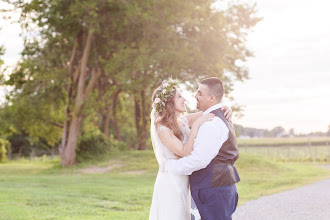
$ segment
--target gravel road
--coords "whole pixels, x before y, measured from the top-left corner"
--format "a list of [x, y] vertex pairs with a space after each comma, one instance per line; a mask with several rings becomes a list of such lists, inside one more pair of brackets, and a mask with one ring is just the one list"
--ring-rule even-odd
[[233, 216], [233, 220], [305, 220], [330, 220], [330, 179], [320, 181], [306, 186], [272, 195], [261, 197], [255, 200], [250, 201], [239, 207], [237, 209]]

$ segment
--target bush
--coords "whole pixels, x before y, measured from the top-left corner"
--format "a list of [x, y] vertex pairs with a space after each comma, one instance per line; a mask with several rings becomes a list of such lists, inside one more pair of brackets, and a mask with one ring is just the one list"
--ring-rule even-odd
[[15, 157], [15, 156], [22, 157], [28, 157], [32, 155], [37, 156], [41, 156], [45, 154], [47, 155], [51, 155], [52, 153], [53, 147], [48, 144], [47, 143], [45, 139], [41, 138], [37, 141], [27, 134], [23, 132], [21, 133], [15, 133], [8, 137], [8, 141], [10, 142], [12, 156]]
[[5, 162], [7, 162], [8, 158], [7, 160], [7, 149], [11, 148], [10, 147], [10, 145], [9, 141], [8, 141], [4, 139], [0, 139], [0, 163]]
[[81, 162], [85, 160], [89, 160], [109, 152], [111, 147], [111, 143], [110, 139], [106, 138], [102, 133], [99, 133], [97, 134], [82, 135], [79, 139], [76, 152], [77, 156], [77, 158], [76, 156], [77, 162]]

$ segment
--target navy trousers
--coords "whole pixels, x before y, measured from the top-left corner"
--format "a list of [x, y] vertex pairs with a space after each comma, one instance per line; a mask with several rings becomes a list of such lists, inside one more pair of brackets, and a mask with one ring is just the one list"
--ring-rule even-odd
[[212, 188], [200, 189], [192, 191], [192, 196], [196, 204], [202, 219], [203, 220], [232, 220], [232, 215], [235, 211], [237, 206], [238, 200], [238, 196], [237, 189], [235, 184], [232, 185]]

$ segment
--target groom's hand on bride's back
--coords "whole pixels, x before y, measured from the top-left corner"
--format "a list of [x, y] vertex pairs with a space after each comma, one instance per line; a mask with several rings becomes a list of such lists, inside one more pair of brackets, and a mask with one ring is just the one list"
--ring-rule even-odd
[[223, 112], [224, 110], [224, 115], [229, 122], [231, 122], [232, 116], [232, 109], [230, 107], [224, 106], [220, 108]]

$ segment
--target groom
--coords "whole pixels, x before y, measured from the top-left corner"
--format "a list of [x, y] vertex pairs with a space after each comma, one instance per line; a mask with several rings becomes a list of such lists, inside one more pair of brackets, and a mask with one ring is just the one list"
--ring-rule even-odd
[[195, 98], [197, 99], [197, 108], [203, 111], [203, 114], [211, 113], [215, 114], [214, 119], [201, 125], [198, 132], [191, 155], [177, 160], [169, 160], [166, 165], [166, 170], [170, 172], [182, 175], [190, 175], [189, 179], [192, 195], [201, 216], [202, 220], [229, 220], [236, 209], [238, 200], [238, 196], [236, 184], [240, 179], [234, 163], [238, 158], [238, 151], [235, 132], [233, 125], [225, 119], [223, 112], [220, 110], [221, 106], [221, 102], [224, 92], [224, 88], [221, 80], [217, 78], [213, 77], [202, 80], [200, 84]]

